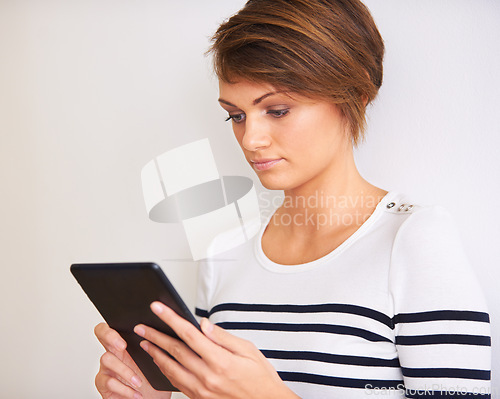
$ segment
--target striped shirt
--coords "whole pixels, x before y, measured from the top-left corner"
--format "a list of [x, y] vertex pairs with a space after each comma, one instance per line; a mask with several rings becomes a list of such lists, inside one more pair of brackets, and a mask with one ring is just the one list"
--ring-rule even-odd
[[281, 265], [273, 262], [262, 252], [261, 241], [264, 228], [251, 240], [215, 258], [200, 262], [196, 314], [255, 344], [275, 367], [283, 381], [301, 398], [365, 398], [370, 395], [389, 397], [428, 398], [490, 398], [490, 333], [489, 318], [483, 295], [464, 253], [457, 230], [448, 211], [440, 206], [410, 206], [401, 194], [389, 192], [361, 227], [337, 248], [322, 258], [299, 265]]

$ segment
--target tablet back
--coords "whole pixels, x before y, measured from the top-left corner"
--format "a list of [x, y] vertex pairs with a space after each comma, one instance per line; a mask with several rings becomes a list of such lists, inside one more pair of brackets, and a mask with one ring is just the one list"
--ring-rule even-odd
[[150, 304], [155, 301], [161, 301], [200, 329], [198, 323], [159, 266], [153, 263], [108, 263], [104, 264], [71, 264], [71, 272], [100, 313], [109, 326], [117, 331], [127, 343], [127, 350], [151, 385], [157, 390], [178, 391], [161, 372], [152, 359], [139, 345], [143, 339], [133, 332], [133, 328], [138, 324], [145, 324], [174, 337], [178, 338], [175, 333], [150, 310]]

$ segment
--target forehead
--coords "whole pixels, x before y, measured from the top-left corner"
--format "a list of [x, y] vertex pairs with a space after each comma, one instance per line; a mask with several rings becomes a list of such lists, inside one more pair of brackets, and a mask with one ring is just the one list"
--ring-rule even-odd
[[219, 92], [221, 95], [225, 94], [230, 95], [235, 94], [240, 92], [244, 92], [250, 94], [260, 94], [270, 92], [274, 92], [281, 91], [272, 85], [268, 83], [260, 82], [256, 82], [248, 80], [242, 79], [236, 79], [230, 82], [219, 80]]
[[269, 97], [275, 99], [285, 97], [296, 102], [313, 103], [324, 100], [322, 99], [305, 96], [282, 87], [278, 87], [266, 82], [258, 82], [242, 79], [236, 80], [230, 82], [219, 80], [219, 103], [229, 105], [257, 105]]

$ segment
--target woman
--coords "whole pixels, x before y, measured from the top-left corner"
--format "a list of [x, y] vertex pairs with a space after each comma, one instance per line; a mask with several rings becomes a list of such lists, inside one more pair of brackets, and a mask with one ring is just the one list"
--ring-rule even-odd
[[[445, 397], [465, 393], [464, 397], [488, 397], [490, 369], [489, 319], [480, 289], [468, 265], [449, 214], [441, 207], [420, 207], [396, 193], [373, 186], [361, 177], [354, 163], [353, 148], [363, 137], [366, 106], [374, 99], [382, 82], [383, 42], [367, 9], [358, 0], [250, 0], [241, 11], [218, 28], [212, 49], [220, 85], [219, 103], [228, 113], [236, 137], [248, 162], [267, 189], [284, 190], [285, 200], [254, 239], [228, 252], [229, 262], [208, 261], [201, 265], [197, 313], [201, 317], [202, 334], [158, 302], [151, 309], [177, 332], [187, 346], [148, 327], [137, 326], [135, 332], [145, 338], [143, 348], [153, 357], [169, 380], [191, 398], [356, 398], [375, 393], [412, 397]], [[153, 391], [126, 353], [124, 341], [104, 323], [96, 327], [96, 335], [106, 349], [95, 383], [103, 398], [168, 398], [170, 393]], [[176, 357], [178, 364], [158, 349], [157, 345]]]

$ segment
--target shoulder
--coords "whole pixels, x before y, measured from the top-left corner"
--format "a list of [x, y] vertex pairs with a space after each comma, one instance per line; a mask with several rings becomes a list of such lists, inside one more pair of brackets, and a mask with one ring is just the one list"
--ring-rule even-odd
[[425, 205], [419, 204], [412, 200], [406, 194], [392, 193], [382, 204], [386, 213], [399, 216], [402, 222], [408, 219], [420, 221], [427, 221], [447, 219], [448, 221], [452, 219], [451, 214], [446, 207], [439, 205]]
[[385, 211], [390, 214], [389, 218], [393, 219], [395, 226], [391, 259], [393, 263], [399, 263], [401, 267], [408, 266], [418, 261], [420, 270], [431, 264], [437, 264], [446, 265], [466, 262], [466, 258], [458, 229], [452, 216], [448, 209], [440, 205], [419, 205], [407, 200], [403, 195], [387, 204]]
[[397, 203], [387, 211], [395, 215], [392, 217], [397, 219], [397, 227], [394, 238], [390, 260], [390, 280], [391, 290], [395, 298], [399, 298], [400, 303], [408, 301], [405, 306], [415, 310], [426, 304], [423, 308], [432, 308], [435, 301], [441, 301], [451, 308], [455, 305], [466, 310], [473, 302], [477, 308], [484, 308], [481, 289], [478, 283], [475, 273], [465, 252], [458, 228], [452, 215], [447, 208], [439, 205], [427, 206], [422, 206], [406, 201], [408, 204]]
[[394, 194], [382, 204], [384, 212], [384, 217], [392, 222], [394, 226], [394, 246], [396, 249], [406, 245], [410, 247], [418, 246], [422, 249], [422, 244], [435, 246], [439, 245], [457, 245], [461, 248], [459, 232], [452, 215], [446, 207], [439, 205], [421, 205], [411, 200], [406, 196], [402, 194]]
[[435, 247], [440, 246], [462, 248], [459, 231], [455, 223], [453, 216], [447, 208], [438, 205], [430, 206], [423, 206], [415, 205], [408, 216], [400, 225], [395, 240], [395, 245], [405, 245], [413, 247], [425, 245]]

